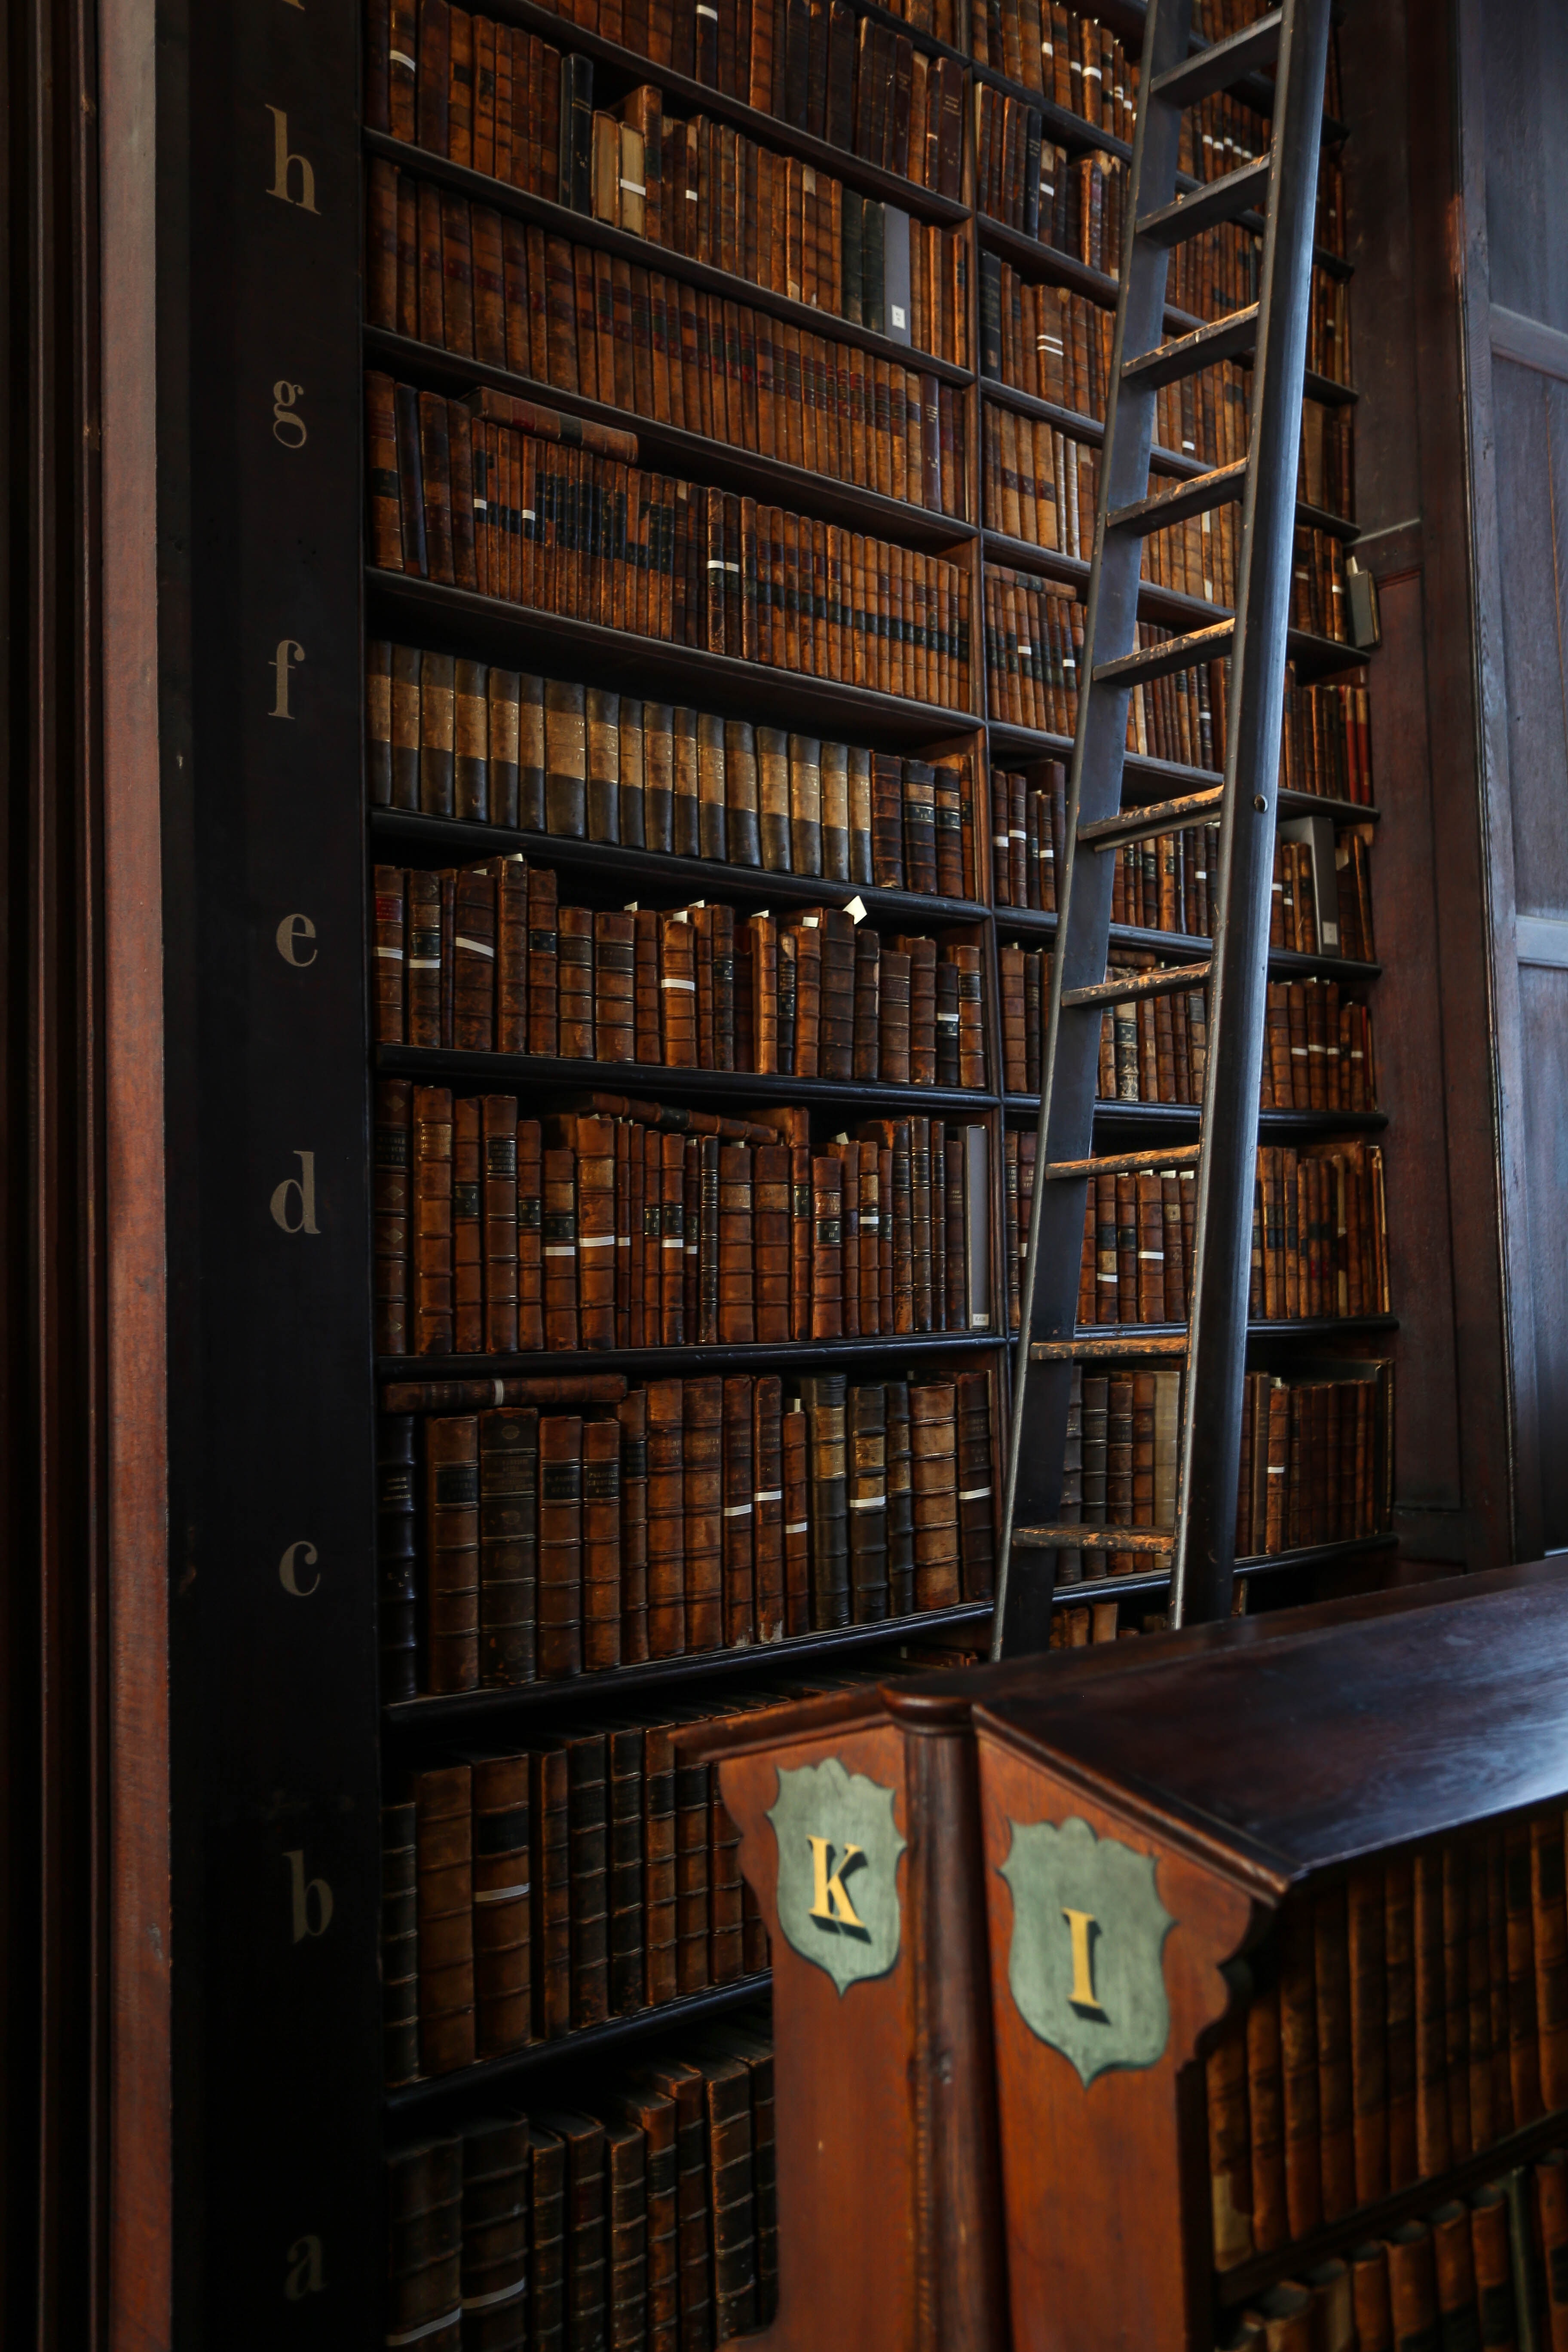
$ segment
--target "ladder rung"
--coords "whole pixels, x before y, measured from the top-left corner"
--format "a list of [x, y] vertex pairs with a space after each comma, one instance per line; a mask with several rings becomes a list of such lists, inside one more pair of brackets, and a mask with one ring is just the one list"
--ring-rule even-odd
[[1254, 303], [1126, 362], [1121, 372], [1123, 385], [1137, 388], [1158, 388], [1224, 361], [1232, 359], [1254, 349], [1258, 328], [1259, 306]]
[[1102, 1155], [1081, 1160], [1048, 1163], [1044, 1170], [1044, 1181], [1072, 1181], [1105, 1174], [1133, 1173], [1146, 1171], [1173, 1171], [1181, 1167], [1195, 1167], [1201, 1156], [1201, 1144], [1170, 1147], [1149, 1146], [1113, 1155]]
[[1265, 156], [1205, 183], [1145, 216], [1137, 226], [1137, 236], [1158, 247], [1171, 247], [1215, 226], [1250, 212], [1266, 196], [1270, 168], [1269, 157]]
[[1030, 1360], [1036, 1362], [1088, 1360], [1123, 1360], [1184, 1357], [1189, 1348], [1186, 1329], [1174, 1333], [1130, 1327], [1108, 1327], [1103, 1335], [1098, 1329], [1091, 1334], [1079, 1333], [1070, 1339], [1031, 1342]]
[[1149, 97], [1182, 109], [1267, 67], [1278, 58], [1284, 9], [1276, 8], [1236, 34], [1194, 53], [1152, 82]]
[[1190, 478], [1174, 488], [1160, 492], [1110, 513], [1106, 528], [1146, 537], [1171, 526], [1242, 499], [1247, 476], [1248, 461], [1245, 458]]
[[[1063, 1525], [1015, 1528], [1013, 1538], [1015, 1548], [1087, 1550], [1108, 1552], [1121, 1550], [1160, 1554], [1173, 1551], [1175, 1542], [1175, 1529], [1110, 1528]], [[1063, 1588], [1064, 1601], [1072, 1588]]]
[[1227, 651], [1236, 633], [1234, 615], [1204, 629], [1163, 640], [1094, 667], [1093, 682], [1133, 685], [1222, 657]]
[[1079, 844], [1103, 848], [1153, 836], [1168, 831], [1183, 829], [1211, 821], [1224, 801], [1226, 788], [1222, 785], [1174, 799], [1120, 812], [1110, 817], [1079, 824], [1077, 837]]
[[1180, 993], [1203, 986], [1210, 977], [1213, 962], [1208, 959], [1186, 964], [1110, 977], [1102, 982], [1062, 992], [1062, 1007], [1075, 1009], [1109, 1005], [1146, 998]]

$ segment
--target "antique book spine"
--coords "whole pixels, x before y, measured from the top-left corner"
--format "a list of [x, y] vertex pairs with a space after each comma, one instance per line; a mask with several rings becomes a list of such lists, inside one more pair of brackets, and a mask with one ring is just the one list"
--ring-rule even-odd
[[848, 1390], [847, 1439], [847, 1497], [851, 1612], [855, 1623], [879, 1621], [889, 1613], [887, 1511], [887, 1406], [885, 1388], [879, 1383], [866, 1382]]
[[910, 1388], [910, 1402], [915, 1563], [915, 1606], [921, 1610], [952, 1606], [961, 1598], [956, 1472], [956, 1399], [951, 1383]]
[[476, 2057], [483, 2060], [525, 2045], [532, 2037], [531, 1983], [530, 1773], [526, 1756], [476, 1759], [471, 1767], [473, 1817], [473, 1915]]
[[1251, 2222], [1252, 2189], [1247, 2105], [1247, 2049], [1246, 2018], [1239, 2014], [1227, 2021], [1205, 2062], [1215, 2270], [1222, 2273], [1248, 2260], [1255, 2252]]
[[1321, 2174], [1319, 2148], [1319, 2084], [1312, 1928], [1310, 1916], [1296, 1910], [1282, 1924], [1279, 1991], [1286, 2201], [1289, 2238], [1302, 2237], [1320, 2226], [1322, 2213]]
[[1256, 1990], [1247, 2011], [1247, 2106], [1249, 2124], [1251, 2185], [1249, 2210], [1254, 2251], [1261, 2255], [1285, 2244], [1291, 2234], [1287, 2196], [1279, 1990], [1277, 1984]]
[[671, 1726], [651, 1725], [645, 1733], [643, 1813], [646, 1998], [650, 2006], [676, 1999], [679, 1990], [675, 1775]]
[[384, 1411], [377, 1416], [377, 1531], [376, 1547], [381, 1689], [384, 1701], [417, 1695], [416, 1597], [416, 1507], [415, 1475], [415, 1419], [410, 1413]]
[[710, 1767], [681, 1755], [675, 1763], [675, 1822], [677, 1959], [679, 1989], [682, 1995], [704, 1990], [710, 1982]]
[[416, 1353], [449, 1353], [453, 1344], [452, 1196], [453, 1108], [450, 1090], [421, 1087], [413, 1090], [413, 1336]]
[[710, 1808], [710, 1974], [714, 1985], [736, 1981], [744, 1972], [743, 1918], [743, 1883], [740, 1864], [740, 1834], [724, 1804], [719, 1789], [717, 1773], [711, 1773]]
[[[722, 1382], [722, 1558], [724, 1642], [730, 1647], [750, 1644], [756, 1637], [754, 1576], [755, 1519], [752, 1378], [742, 1374]], [[745, 1147], [734, 1147], [736, 1154], [745, 1154]]]
[[812, 1592], [809, 1503], [809, 1437], [807, 1414], [798, 1399], [786, 1402], [780, 1422], [780, 1454], [784, 1518], [784, 1632], [791, 1636], [812, 1629]]
[[508, 1686], [534, 1680], [537, 1559], [538, 1412], [529, 1408], [500, 1408], [480, 1415], [479, 1428], [479, 1680], [488, 1686]]
[[417, 1774], [415, 1783], [419, 1965], [420, 2072], [426, 2076], [448, 2073], [473, 2062], [475, 2052], [471, 1776], [468, 1766], [457, 1765]]
[[716, 1378], [685, 1381], [683, 1404], [684, 1569], [686, 1647], [692, 1651], [721, 1648], [724, 1642], [722, 1553], [723, 1440], [723, 1382]]
[[573, 2029], [604, 2022], [609, 2014], [608, 1914], [608, 1800], [605, 1733], [584, 1733], [566, 1738], [568, 1844], [570, 1884], [571, 2013]]
[[785, 1630], [784, 1503], [782, 1445], [782, 1384], [775, 1375], [760, 1375], [751, 1381], [754, 1613], [756, 1638], [768, 1643], [779, 1639]]
[[644, 1766], [647, 1734], [640, 1726], [628, 1726], [609, 1730], [605, 1737], [608, 1769], [608, 1898], [609, 2013], [628, 2016], [643, 2007], [645, 1999]]
[[621, 1399], [616, 1408], [620, 1432], [620, 1654], [623, 1664], [645, 1663], [649, 1654], [647, 1599], [647, 1454], [646, 1391], [637, 1390]]
[[1542, 2098], [1548, 2113], [1568, 2105], [1568, 1921], [1565, 1917], [1563, 1841], [1561, 1816], [1554, 1812], [1531, 1821], [1531, 1898], [1538, 2047]]
[[541, 1131], [538, 1121], [520, 1120], [517, 1132], [518, 1188], [517, 1209], [518, 1253], [518, 1346], [524, 1352], [544, 1345], [543, 1218], [543, 1175]]
[[584, 1671], [593, 1672], [621, 1664], [620, 1487], [621, 1431], [618, 1420], [608, 1417], [585, 1422], [583, 1437], [583, 1656]]
[[408, 1801], [382, 1807], [382, 1895], [380, 1925], [384, 2080], [390, 2089], [418, 2078], [419, 2068], [418, 1944], [416, 1805]]
[[750, 2086], [746, 2069], [732, 2059], [703, 2062], [713, 2234], [713, 2296], [715, 2336], [718, 2340], [750, 2331], [755, 2326], [755, 2231], [752, 2185]]
[[552, 1416], [541, 1420], [539, 1434], [538, 1576], [537, 1671], [541, 1679], [555, 1679], [583, 1671], [582, 1509], [584, 1423], [574, 1416]]
[[808, 1485], [812, 1584], [812, 1623], [816, 1631], [852, 1622], [849, 1574], [847, 1461], [847, 1382], [843, 1375], [823, 1374], [803, 1379], [800, 1384], [806, 1419], [809, 1451]]

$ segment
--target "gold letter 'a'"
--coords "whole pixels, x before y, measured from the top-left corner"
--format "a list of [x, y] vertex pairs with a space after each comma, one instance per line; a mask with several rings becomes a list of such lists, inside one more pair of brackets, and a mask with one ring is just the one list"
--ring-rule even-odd
[[864, 1925], [854, 1910], [842, 1882], [842, 1872], [864, 1851], [854, 1844], [847, 1844], [837, 1868], [829, 1874], [830, 1841], [816, 1835], [808, 1835], [814, 1867], [814, 1896], [810, 1916], [865, 1931]]
[[1075, 2009], [1089, 2011], [1102, 2016], [1106, 2014], [1095, 1992], [1094, 1985], [1090, 1930], [1099, 1925], [1093, 1914], [1064, 1907], [1062, 1915], [1069, 1925], [1074, 1980], [1068, 2000]]

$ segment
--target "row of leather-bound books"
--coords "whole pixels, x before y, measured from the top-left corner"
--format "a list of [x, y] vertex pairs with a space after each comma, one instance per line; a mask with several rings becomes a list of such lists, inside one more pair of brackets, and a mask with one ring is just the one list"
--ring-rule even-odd
[[[962, 393], [933, 377], [643, 267], [508, 218], [376, 159], [369, 166], [366, 323], [588, 399], [958, 518], [965, 513]], [[863, 306], [880, 318], [881, 294]]]
[[637, 467], [636, 436], [604, 434], [623, 454], [601, 456], [574, 421], [490, 390], [454, 402], [367, 373], [371, 550], [375, 565], [621, 631], [962, 709], [968, 698], [967, 577], [949, 561]]
[[[1365, 1112], [1377, 1108], [1371, 1013], [1364, 1003], [1342, 999], [1337, 982], [1310, 979], [1268, 983], [1266, 1046], [1260, 1079], [1260, 1108]], [[1125, 1001], [1103, 1014], [1097, 1092], [1104, 1101], [1199, 1105], [1203, 1100], [1207, 1044], [1207, 993], [1201, 982], [1189, 991]], [[1050, 951], [1003, 945], [999, 954], [1005, 1091], [1010, 1095], [1039, 1095], [1050, 979]], [[1130, 977], [1163, 968], [1151, 951], [1112, 950], [1109, 977], [1126, 971]]]
[[512, 1094], [455, 1098], [451, 1089], [386, 1078], [376, 1083], [373, 1195], [377, 1352], [429, 1355], [808, 1341], [992, 1328], [988, 1129], [918, 1117], [872, 1119], [814, 1150], [806, 1112], [794, 1107], [762, 1111], [754, 1120], [593, 1093], [581, 1108], [527, 1119]]
[[1304, 2266], [1299, 2274], [1251, 2297], [1217, 2340], [1219, 2352], [1396, 2352], [1403, 2347], [1487, 2347], [1509, 2352], [1568, 2343], [1568, 2150], [1558, 2149], [1365, 2241], [1345, 2255]]
[[1368, 1360], [1354, 1375], [1254, 1372], [1245, 1375], [1236, 1544], [1237, 1557], [1263, 1556], [1379, 1533], [1390, 1526], [1394, 1364], [1388, 1360]]
[[596, 910], [556, 904], [556, 875], [513, 856], [467, 869], [374, 868], [370, 984], [374, 1043], [841, 1080], [984, 1088], [987, 1076], [980, 946], [899, 934], [885, 941], [875, 929], [832, 907], [739, 918], [731, 907], [708, 903], [670, 910]]
[[389, 2087], [435, 2076], [766, 1970], [767, 1943], [755, 1897], [741, 1877], [737, 1838], [710, 1768], [675, 1756], [676, 1726], [743, 1711], [743, 1703], [555, 1734], [528, 1752], [474, 1758], [409, 1774], [405, 1799], [383, 1808], [384, 1889], [382, 1935], [385, 2078]]
[[974, 900], [979, 897], [970, 759], [966, 753], [923, 761], [517, 671], [377, 640], [367, 646], [367, 757], [370, 804], [759, 869]]
[[[393, 1383], [377, 1429], [383, 1699], [528, 1685], [910, 1616], [989, 1598], [993, 1581], [993, 1374], [984, 1369], [946, 1379], [918, 1375], [850, 1381], [845, 1374], [738, 1374], [638, 1382], [604, 1374], [483, 1384], [488, 1391], [542, 1399], [467, 1412], [396, 1410], [419, 1396], [420, 1383]], [[551, 1411], [548, 1391], [565, 1387], [567, 1410]]]
[[[1077, 730], [1079, 665], [1084, 639], [1084, 609], [1075, 586], [993, 563], [984, 573], [984, 636], [988, 706], [992, 721], [1070, 737]], [[1129, 695], [1127, 750], [1211, 771], [1224, 760], [1226, 664], [1216, 660], [1134, 685]], [[1139, 645], [1149, 648], [1175, 634], [1155, 623], [1138, 623]]]
[[1563, 1814], [1557, 1809], [1352, 1868], [1340, 1885], [1286, 1905], [1265, 1944], [1250, 1958], [1252, 1993], [1226, 2023], [1205, 2063], [1215, 2263], [1222, 2273], [1352, 2218], [1358, 2209], [1444, 2175], [1521, 2128], [1568, 2106], [1568, 1931], [1564, 1920]]
[[387, 2344], [428, 2346], [432, 2352], [567, 2352], [567, 2347], [616, 2347], [616, 2352], [703, 2352], [772, 2318], [778, 2291], [773, 2057], [765, 2004], [596, 2081], [582, 2109], [534, 2105], [526, 2114], [491, 2097], [482, 2116], [452, 2134], [407, 2145], [387, 2158]]
[[[977, 89], [976, 203], [978, 211], [1114, 278], [1120, 276], [1123, 249], [1127, 167], [1118, 156], [1104, 152], [1074, 153], [1050, 141], [1041, 109], [988, 84]], [[1215, 92], [1183, 111], [1178, 170], [1204, 182], [1223, 176], [1267, 153], [1271, 134], [1268, 121], [1228, 92]], [[1327, 152], [1320, 162], [1316, 245], [1326, 251], [1344, 254], [1343, 170]]]
[[1006, 5], [1004, 0], [976, 0], [970, 12], [970, 50], [976, 62], [992, 67], [1060, 108], [1131, 145], [1135, 126], [1139, 68], [1107, 25], [1047, 0], [1026, 0], [1022, 6]]
[[[1353, 1137], [1296, 1147], [1259, 1146], [1253, 1206], [1249, 1318], [1267, 1322], [1363, 1318], [1391, 1311], [1382, 1148]], [[1189, 1167], [1098, 1174], [1088, 1187], [1078, 1307], [1078, 1325], [1140, 1327], [1184, 1323], [1190, 1312], [1194, 1240], [1195, 1178]], [[1033, 1138], [1020, 1135], [1016, 1159], [1009, 1147], [1006, 1161], [1005, 1241], [1008, 1263], [1021, 1273], [1037, 1168]]]
[[[1084, 561], [1092, 553], [1100, 465], [1099, 446], [1075, 439], [1053, 424], [986, 404], [982, 456], [983, 517], [988, 530]], [[1238, 509], [1223, 506], [1151, 535], [1144, 542], [1142, 575], [1150, 583], [1223, 604], [1234, 604], [1240, 540]], [[1306, 503], [1338, 513], [1348, 513], [1354, 491], [1348, 455], [1353, 442], [1342, 414], [1310, 401], [1303, 403], [1299, 489]], [[1298, 562], [1306, 550], [1317, 570], [1330, 572], [1339, 540], [1306, 525], [1297, 534]], [[1292, 624], [1335, 635], [1334, 628], [1303, 619], [1292, 612]]]
[[1103, 419], [1110, 376], [1115, 314], [1089, 299], [1050, 282], [1032, 283], [994, 253], [983, 251], [978, 257], [980, 374], [1089, 419]]
[[[478, 17], [469, 27], [510, 54], [500, 93], [493, 67], [481, 84], [482, 105], [476, 124], [468, 84], [454, 76], [450, 43], [436, 37], [443, 22], [468, 25], [466, 11], [421, 9], [420, 87], [411, 94], [400, 70], [386, 114], [393, 136], [670, 251], [967, 366], [967, 253], [961, 236], [861, 194], [827, 173], [762, 144], [721, 120], [667, 115], [662, 92], [650, 83], [635, 89], [614, 109], [595, 107], [593, 60]], [[957, 195], [962, 142], [961, 68], [940, 59], [933, 78], [923, 58], [918, 116], [910, 88], [900, 110], [885, 85], [867, 84], [864, 142], [893, 156], [935, 167], [937, 192]], [[526, 95], [519, 107], [519, 65]]]
[[[1370, 893], [1370, 827], [1343, 827], [1336, 837], [1333, 903], [1320, 920], [1312, 858], [1308, 843], [1275, 843], [1269, 938], [1271, 947], [1371, 962], [1376, 960]], [[1194, 937], [1211, 937], [1215, 921], [1210, 884], [1217, 857], [1217, 825], [1204, 825], [1149, 837], [1100, 853], [1113, 859], [1111, 923]], [[1065, 793], [1056, 780], [1047, 786], [1031, 786], [1028, 775], [993, 771], [994, 898], [998, 908], [1058, 909], [1057, 877], [1064, 860]], [[1058, 763], [1040, 763], [1042, 771], [1060, 774]]]
[[[554, 11], [564, 27], [573, 25], [951, 198], [960, 194], [962, 79], [955, 63], [840, 0], [722, 0], [713, 7], [659, 0], [591, 0], [591, 5]], [[569, 202], [573, 104], [594, 114], [590, 58], [563, 53], [507, 23], [432, 0], [368, 0], [364, 105], [366, 124], [538, 194]], [[890, 12], [952, 47], [958, 31], [953, 0], [931, 6], [916, 5]]]

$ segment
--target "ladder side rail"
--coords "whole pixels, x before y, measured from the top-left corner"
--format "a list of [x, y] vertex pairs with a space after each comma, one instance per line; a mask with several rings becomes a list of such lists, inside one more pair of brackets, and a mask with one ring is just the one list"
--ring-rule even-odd
[[[1035, 1338], [1071, 1337], [1076, 1313], [1088, 1182], [1047, 1183], [1043, 1171], [1052, 1160], [1079, 1158], [1091, 1149], [1101, 1015], [1098, 1010], [1069, 1013], [1063, 1038], [1062, 986], [1098, 981], [1106, 973], [1114, 860], [1091, 852], [1080, 875], [1074, 845], [1079, 819], [1111, 815], [1120, 805], [1128, 690], [1094, 689], [1093, 672], [1102, 640], [1123, 651], [1135, 640], [1142, 545], [1106, 535], [1106, 514], [1146, 494], [1155, 403], [1152, 388], [1121, 393], [1122, 360], [1162, 341], [1169, 253], [1131, 235], [1145, 184], [1161, 205], [1174, 194], [1182, 117], [1174, 108], [1146, 102], [1139, 107], [1127, 202], [1128, 249], [1114, 333], [1065, 835], [1065, 856], [1044, 1045], [1034, 1192], [1023, 1277], [991, 1654], [1023, 1654], [1049, 1642], [1055, 1557], [1047, 1553], [1015, 1575], [1014, 1524], [1051, 1521], [1059, 1507], [1071, 1385], [1070, 1363], [1031, 1369], [1029, 1348]], [[1152, 0], [1144, 69], [1148, 78], [1179, 62], [1188, 52], [1192, 0]], [[1051, 1282], [1039, 1284], [1043, 1248], [1054, 1274]]]
[[1206, 1622], [1229, 1614], [1234, 1574], [1235, 1532], [1280, 732], [1293, 557], [1298, 455], [1310, 292], [1317, 174], [1331, 0], [1289, 0], [1282, 34], [1250, 421], [1251, 475], [1246, 493], [1233, 658], [1202, 1136], [1194, 1213], [1194, 1264], [1172, 1588], [1172, 1623]]

